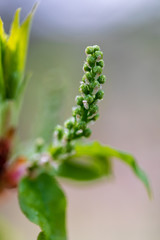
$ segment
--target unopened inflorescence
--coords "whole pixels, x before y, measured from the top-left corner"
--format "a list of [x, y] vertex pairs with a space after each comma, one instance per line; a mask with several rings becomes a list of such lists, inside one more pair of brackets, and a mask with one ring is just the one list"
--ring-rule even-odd
[[91, 131], [88, 125], [91, 121], [96, 121], [99, 116], [98, 111], [98, 104], [97, 106], [98, 101], [103, 99], [104, 92], [101, 89], [101, 84], [105, 84], [106, 78], [103, 74], [102, 76], [102, 70], [104, 65], [103, 56], [103, 52], [101, 51], [99, 46], [95, 45], [94, 46], [90, 46], [86, 48], [85, 52], [87, 56], [86, 61], [83, 66], [84, 75], [83, 75], [79, 90], [81, 94], [76, 97], [76, 101], [77, 105], [72, 109], [72, 117], [65, 121], [64, 127], [58, 125], [54, 132], [54, 144], [58, 147], [56, 153], [55, 151], [54, 157], [71, 153], [74, 148], [74, 140], [78, 139], [82, 137], [88, 137], [91, 135]]

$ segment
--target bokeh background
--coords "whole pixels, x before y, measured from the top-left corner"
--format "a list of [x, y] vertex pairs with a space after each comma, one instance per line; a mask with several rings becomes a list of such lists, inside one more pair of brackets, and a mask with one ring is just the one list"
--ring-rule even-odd
[[[85, 185], [81, 185], [61, 181], [68, 198], [68, 206], [67, 215], [69, 240], [95, 240], [99, 239], [122, 240], [159, 240], [160, 232], [160, 107], [160, 0], [101, 0], [97, 1], [85, 0], [41, 0], [37, 9], [32, 26], [27, 65], [27, 71], [32, 73], [32, 77], [28, 85], [20, 118], [19, 135], [20, 142], [27, 142], [40, 135], [49, 141], [54, 127], [57, 123], [62, 123], [71, 113], [71, 108], [78, 91], [79, 82], [83, 74], [82, 67], [85, 57], [84, 50], [87, 45], [99, 44], [104, 52], [105, 67], [104, 72], [108, 79], [104, 87], [105, 93], [104, 101], [100, 105], [100, 119], [92, 128], [93, 132], [92, 140], [96, 139], [103, 143], [125, 150], [134, 154], [143, 168], [148, 174], [153, 190], [153, 198], [150, 202], [141, 183], [137, 180], [129, 169], [117, 160], [114, 161], [115, 170], [113, 179]], [[39, 229], [25, 218], [19, 210], [16, 192], [12, 192], [0, 200], [0, 240], [7, 240], [13, 239], [20, 240], [36, 239]], [[18, 7], [22, 7], [22, 21], [36, 1], [32, 0], [25, 1], [15, 0], [0, 0], [0, 14], [4, 22], [7, 33], [15, 11]]]

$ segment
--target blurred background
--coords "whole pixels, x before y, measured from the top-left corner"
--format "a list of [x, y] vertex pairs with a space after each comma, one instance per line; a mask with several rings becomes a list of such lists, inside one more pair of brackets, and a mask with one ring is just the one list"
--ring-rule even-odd
[[[104, 87], [105, 93], [104, 101], [100, 105], [100, 119], [93, 127], [92, 140], [96, 139], [104, 144], [108, 144], [120, 149], [133, 153], [140, 165], [147, 173], [151, 182], [154, 197], [151, 202], [148, 198], [144, 188], [128, 168], [118, 161], [114, 161], [115, 170], [113, 179], [85, 185], [81, 185], [61, 181], [68, 198], [68, 206], [67, 215], [69, 240], [96, 240], [100, 239], [121, 240], [159, 240], [160, 230], [160, 106], [160, 0], [101, 0], [97, 1], [85, 0], [58, 0], [41, 0], [37, 9], [33, 22], [27, 62], [27, 72], [32, 72], [32, 77], [28, 85], [20, 118], [19, 135], [20, 142], [26, 142], [42, 135], [47, 141], [51, 138], [53, 127], [58, 123], [62, 124], [65, 119], [71, 115], [71, 109], [78, 91], [79, 83], [83, 74], [82, 68], [85, 57], [84, 50], [87, 45], [99, 44], [104, 53], [105, 68], [104, 73], [108, 79]], [[0, 200], [0, 239], [5, 240], [13, 239], [20, 240], [36, 239], [39, 229], [25, 218], [19, 210], [16, 191]], [[23, 20], [34, 4], [34, 0], [23, 1], [17, 0], [12, 1], [6, 0], [0, 0], [0, 15], [3, 20], [7, 33], [15, 11], [18, 7], [22, 7], [21, 18]]]

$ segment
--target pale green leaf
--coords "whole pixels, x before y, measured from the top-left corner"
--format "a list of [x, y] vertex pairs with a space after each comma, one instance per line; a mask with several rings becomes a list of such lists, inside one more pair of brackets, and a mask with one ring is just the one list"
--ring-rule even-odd
[[26, 59], [28, 43], [29, 36], [31, 23], [33, 16], [37, 7], [37, 2], [33, 7], [31, 11], [27, 17], [22, 24], [20, 28], [19, 39], [19, 60], [20, 58], [19, 62], [20, 66], [19, 64], [20, 71], [21, 69], [23, 72], [24, 68]]
[[20, 28], [19, 23], [20, 13], [21, 9], [19, 9], [21, 8], [17, 9], [13, 19], [10, 31], [10, 34], [8, 38], [7, 45], [8, 48], [13, 51], [16, 50], [17, 46], [17, 43], [20, 36], [20, 31], [19, 33]]
[[0, 16], [0, 40], [3, 42], [5, 42], [6, 38], [7, 40], [7, 35], [4, 30], [3, 23], [2, 19], [1, 18]]
[[6, 42], [4, 50], [3, 69], [3, 73], [5, 85], [6, 98], [11, 99], [16, 98], [17, 94], [17, 92], [22, 84], [24, 80], [24, 71], [26, 59], [28, 44], [28, 42], [30, 31], [31, 22], [34, 12], [36, 4], [31, 12], [21, 25], [19, 24], [20, 10], [20, 9], [17, 10], [14, 17], [10, 32], [10, 34]]
[[0, 102], [4, 97], [5, 92], [4, 87], [4, 82], [3, 75], [2, 60], [2, 42], [0, 38]]

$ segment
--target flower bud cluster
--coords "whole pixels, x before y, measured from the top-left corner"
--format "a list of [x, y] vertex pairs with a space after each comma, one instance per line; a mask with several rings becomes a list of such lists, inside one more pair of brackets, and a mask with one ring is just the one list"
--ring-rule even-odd
[[105, 83], [106, 77], [102, 74], [102, 70], [104, 66], [103, 56], [103, 52], [101, 51], [99, 46], [95, 45], [94, 46], [90, 46], [86, 48], [85, 52], [87, 56], [86, 61], [83, 66], [84, 75], [83, 75], [79, 90], [81, 94], [76, 97], [76, 102], [77, 106], [73, 107], [72, 113], [72, 117], [65, 122], [63, 127], [58, 125], [55, 130], [54, 134], [55, 138], [54, 144], [59, 145], [59, 151], [64, 153], [64, 145], [66, 148], [65, 153], [70, 153], [74, 148], [73, 141], [81, 137], [88, 137], [91, 135], [91, 131], [88, 127], [88, 122], [95, 121], [99, 118], [97, 102], [103, 99], [104, 92], [101, 89], [101, 85]]

